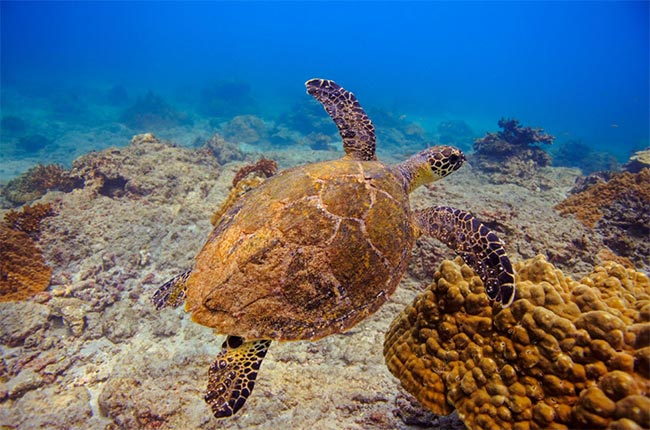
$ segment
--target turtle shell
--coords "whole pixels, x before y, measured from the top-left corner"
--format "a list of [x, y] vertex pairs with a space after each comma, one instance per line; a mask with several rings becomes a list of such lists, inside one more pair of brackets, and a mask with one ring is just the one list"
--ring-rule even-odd
[[344, 159], [302, 166], [282, 172], [246, 194], [230, 208], [216, 226], [199, 254], [187, 284], [186, 308], [196, 322], [214, 328], [220, 333], [241, 336], [247, 339], [293, 340], [318, 338], [347, 330], [378, 309], [395, 289], [406, 268], [414, 239], [409, 200], [402, 180], [391, 168], [379, 162]]

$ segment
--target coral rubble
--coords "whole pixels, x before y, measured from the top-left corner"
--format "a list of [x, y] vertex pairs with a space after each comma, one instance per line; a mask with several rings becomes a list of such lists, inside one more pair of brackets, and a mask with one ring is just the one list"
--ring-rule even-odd
[[578, 282], [566, 276], [542, 257], [538, 257], [515, 264], [518, 275], [517, 296], [511, 307], [505, 309], [490, 303], [479, 278], [460, 259], [444, 261], [436, 273], [432, 285], [397, 317], [386, 335], [384, 351], [388, 368], [418, 400], [436, 413], [448, 415], [454, 408], [470, 429], [498, 429], [641, 428], [650, 426], [650, 285], [647, 275], [611, 262], [596, 267], [592, 273]]
[[590, 228], [594, 228], [603, 235], [605, 244], [620, 256], [627, 257], [638, 263], [650, 266], [650, 245], [647, 240], [650, 235], [650, 168], [646, 168], [637, 173], [622, 172], [614, 174], [606, 181], [599, 181], [580, 192], [571, 195], [554, 207], [563, 215], [572, 214], [586, 226]]
[[537, 169], [550, 165], [551, 157], [537, 144], [552, 144], [554, 136], [547, 134], [541, 128], [522, 127], [518, 120], [501, 118], [498, 122], [498, 126], [504, 130], [494, 133], [490, 132], [483, 137], [475, 140], [473, 145], [474, 151], [470, 159], [478, 168], [486, 173], [497, 183], [513, 182], [525, 185], [534, 176]]

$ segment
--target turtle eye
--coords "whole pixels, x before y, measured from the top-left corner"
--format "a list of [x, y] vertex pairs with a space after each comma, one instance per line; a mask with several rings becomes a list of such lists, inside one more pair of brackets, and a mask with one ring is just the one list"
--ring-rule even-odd
[[454, 153], [449, 158], [449, 162], [453, 165], [457, 164], [459, 160], [459, 158], [458, 154]]

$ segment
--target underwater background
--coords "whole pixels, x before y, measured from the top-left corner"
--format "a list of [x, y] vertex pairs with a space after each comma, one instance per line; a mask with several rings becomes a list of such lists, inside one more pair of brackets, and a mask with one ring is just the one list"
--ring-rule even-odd
[[[372, 2], [0, 2], [0, 429], [173, 429], [464, 430], [528, 428], [650, 429], [650, 2]], [[336, 126], [318, 102], [305, 93], [305, 80], [329, 78], [354, 93], [376, 127], [378, 159], [395, 164], [432, 145], [458, 146], [468, 159], [456, 173], [410, 193], [412, 209], [443, 205], [469, 211], [500, 238], [516, 272], [517, 294], [509, 309], [491, 305], [480, 278], [440, 241], [424, 236], [415, 240], [406, 271], [394, 294], [378, 311], [349, 330], [316, 341], [273, 342], [246, 405], [230, 419], [216, 419], [204, 399], [209, 370], [226, 337], [192, 321], [183, 308], [155, 310], [151, 296], [167, 280], [189, 269], [223, 210], [248, 190], [285, 168], [342, 157], [342, 142]]]
[[[290, 112], [303, 93], [302, 83], [313, 76], [337, 80], [364, 98], [366, 104], [416, 122], [434, 136], [441, 121], [462, 120], [477, 137], [494, 128], [500, 117], [513, 117], [557, 136], [557, 143], [570, 141], [613, 154], [620, 161], [648, 145], [649, 123], [648, 2], [188, 2], [2, 2], [2, 117], [2, 158], [28, 156], [34, 161], [40, 160], [33, 148], [46, 148], [47, 158], [69, 164], [74, 155], [57, 153], [57, 145], [74, 131], [114, 123], [114, 134], [122, 134], [120, 116], [125, 108], [150, 91], [195, 122], [221, 115], [253, 113], [272, 120]], [[226, 80], [240, 85], [230, 88], [232, 98], [243, 92], [248, 102], [240, 100], [227, 111], [205, 105], [205, 94]], [[79, 151], [104, 146], [106, 142], [76, 141]], [[13, 169], [5, 165], [0, 173], [5, 179], [25, 170], [22, 164]], [[188, 126], [186, 140], [196, 136], [199, 131]], [[15, 132], [21, 125], [30, 131]]]

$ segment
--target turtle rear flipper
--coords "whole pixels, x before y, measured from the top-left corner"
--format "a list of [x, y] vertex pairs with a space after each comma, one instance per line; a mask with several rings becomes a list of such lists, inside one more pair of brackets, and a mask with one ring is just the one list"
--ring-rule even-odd
[[169, 306], [176, 307], [183, 303], [185, 299], [185, 294], [187, 287], [187, 280], [192, 270], [188, 270], [172, 278], [158, 288], [152, 297], [153, 304], [158, 311]]
[[222, 346], [222, 351], [217, 355], [216, 359], [209, 369], [209, 377], [207, 391], [204, 399], [211, 407], [215, 417], [220, 418], [232, 416], [241, 409], [254, 388], [256, 377], [270, 344], [272, 340], [259, 340], [246, 342], [243, 338], [236, 336], [228, 336]]
[[373, 124], [353, 93], [349, 92], [333, 81], [324, 79], [311, 79], [305, 83], [308, 93], [320, 102], [336, 125], [343, 140], [346, 155], [356, 160], [377, 160], [375, 151], [376, 145], [376, 136]]
[[505, 308], [511, 304], [515, 296], [515, 278], [514, 271], [498, 236], [478, 220], [471, 213], [450, 207], [440, 206], [414, 211], [414, 222], [421, 231], [440, 240], [459, 254], [466, 264], [471, 267], [482, 280], [489, 299], [499, 301]]

